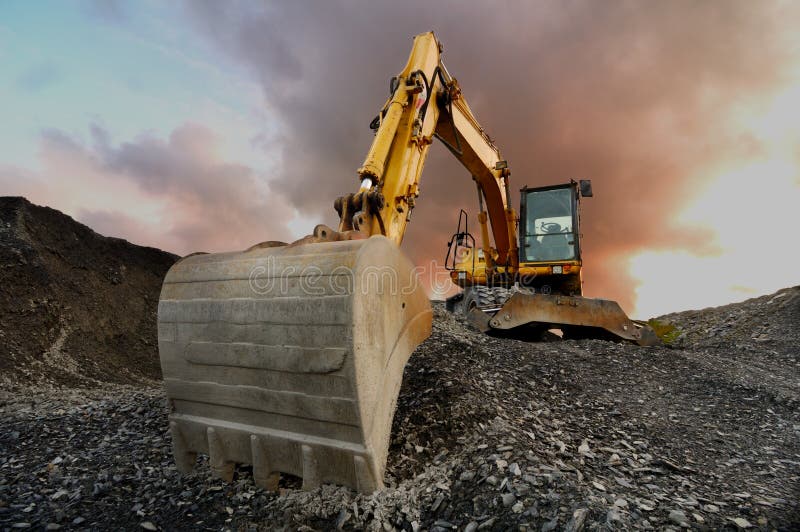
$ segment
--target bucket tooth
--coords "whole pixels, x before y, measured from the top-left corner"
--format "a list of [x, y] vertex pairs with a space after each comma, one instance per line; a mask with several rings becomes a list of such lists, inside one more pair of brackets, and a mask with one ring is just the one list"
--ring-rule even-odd
[[320, 486], [319, 466], [315, 452], [309, 445], [301, 445], [302, 453], [303, 480], [302, 489], [304, 490], [312, 490]]
[[167, 398], [172, 406], [168, 418], [179, 426], [184, 437], [175, 437], [176, 459], [185, 467], [192, 453], [208, 453], [213, 474], [229, 481], [236, 463], [253, 464], [255, 482], [269, 489], [276, 486], [279, 472], [302, 477], [306, 490], [327, 483], [345, 485], [366, 493], [382, 488], [394, 412], [405, 365], [414, 348], [430, 335], [432, 314], [428, 298], [418, 282], [413, 264], [386, 237], [374, 236], [367, 239], [312, 243], [303, 241], [284, 246], [257, 246], [242, 252], [191, 255], [179, 261], [169, 270], [163, 285], [158, 309], [159, 351]]
[[215, 476], [226, 482], [232, 482], [234, 470], [234, 463], [225, 461], [224, 446], [221, 438], [218, 432], [212, 427], [207, 427], [207, 433], [209, 456], [209, 461], [212, 472]]
[[197, 453], [189, 450], [186, 440], [180, 429], [177, 422], [171, 420], [170, 425], [170, 431], [173, 443], [173, 453], [178, 471], [183, 474], [187, 474], [191, 472], [196, 462]]
[[278, 486], [280, 478], [280, 473], [274, 472], [270, 465], [267, 449], [259, 437], [255, 435], [250, 435], [253, 475], [256, 485], [268, 491], [278, 491]]
[[354, 456], [353, 458], [357, 487], [356, 485], [358, 491], [364, 493], [370, 493], [383, 488], [383, 484], [381, 480], [376, 483], [375, 477], [371, 472], [368, 463], [363, 456]]

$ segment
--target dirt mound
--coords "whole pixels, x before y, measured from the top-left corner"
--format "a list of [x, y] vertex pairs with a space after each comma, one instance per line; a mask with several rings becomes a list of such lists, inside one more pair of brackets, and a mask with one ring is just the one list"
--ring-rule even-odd
[[163, 276], [176, 259], [175, 255], [152, 248], [137, 246], [124, 240], [102, 236], [58, 211], [34, 205], [20, 197], [1, 197], [0, 202], [0, 359], [0, 371], [5, 379], [12, 382], [44, 381], [55, 383], [132, 382], [144, 378], [155, 379], [160, 377], [156, 338], [156, 316], [159, 292]]

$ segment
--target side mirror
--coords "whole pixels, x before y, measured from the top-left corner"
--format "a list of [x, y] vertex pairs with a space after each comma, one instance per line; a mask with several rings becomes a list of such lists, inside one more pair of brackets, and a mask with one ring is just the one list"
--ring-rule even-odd
[[592, 189], [591, 180], [580, 180], [579, 182], [580, 192], [581, 196], [586, 197], [592, 197], [593, 195]]

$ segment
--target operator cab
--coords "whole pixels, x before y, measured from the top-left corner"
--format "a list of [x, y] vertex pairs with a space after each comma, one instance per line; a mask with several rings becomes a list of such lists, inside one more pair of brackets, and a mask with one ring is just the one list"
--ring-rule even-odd
[[580, 261], [578, 201], [582, 190], [584, 196], [591, 196], [590, 184], [584, 186], [585, 180], [580, 183], [580, 191], [575, 181], [567, 184], [533, 188], [524, 187], [521, 191], [521, 208], [519, 229], [520, 263], [547, 263], [561, 261]]

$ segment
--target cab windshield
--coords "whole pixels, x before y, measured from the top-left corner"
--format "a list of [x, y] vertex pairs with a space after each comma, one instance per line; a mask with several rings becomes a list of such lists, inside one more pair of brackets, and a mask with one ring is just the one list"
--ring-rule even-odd
[[567, 188], [553, 190], [533, 191], [527, 193], [524, 247], [523, 254], [526, 261], [547, 261], [570, 260], [575, 258], [572, 190]]

